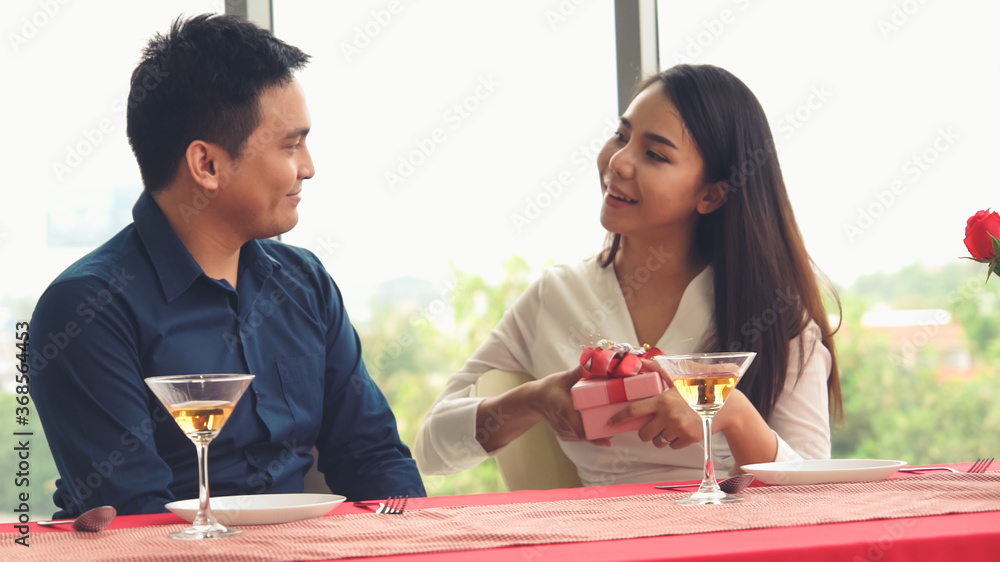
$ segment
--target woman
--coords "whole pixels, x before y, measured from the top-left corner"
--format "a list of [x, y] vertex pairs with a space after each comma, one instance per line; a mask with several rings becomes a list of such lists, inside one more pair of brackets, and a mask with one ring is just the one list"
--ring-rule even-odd
[[[504, 316], [500, 324], [457, 374], [453, 374], [418, 434], [414, 454], [422, 473], [445, 474], [470, 469], [537, 423], [546, 422], [557, 432], [564, 452], [575, 463], [584, 485], [699, 479], [703, 465], [702, 434], [701, 420], [674, 389], [634, 403], [611, 418], [612, 425], [646, 413], [655, 415], [641, 430], [591, 442], [585, 441], [580, 415], [573, 407], [568, 389], [579, 379], [579, 347], [599, 339], [653, 345], [667, 353], [750, 350], [759, 354], [714, 421], [713, 455], [718, 469], [735, 473], [743, 464], [830, 456], [830, 410], [840, 412], [840, 389], [832, 336], [817, 280], [792, 212], [764, 112], [755, 97], [739, 79], [718, 67], [679, 65], [645, 80], [598, 157], [602, 194], [601, 223], [610, 233], [603, 253], [578, 265], [549, 267]], [[476, 379], [490, 369], [529, 372], [537, 379], [496, 397], [478, 398], [472, 393]]]

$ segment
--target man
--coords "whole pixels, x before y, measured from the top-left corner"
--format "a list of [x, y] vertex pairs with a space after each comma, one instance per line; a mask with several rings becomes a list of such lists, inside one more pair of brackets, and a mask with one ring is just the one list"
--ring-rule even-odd
[[315, 173], [306, 142], [310, 121], [302, 90], [292, 73], [306, 64], [309, 56], [238, 17], [205, 15], [174, 22], [169, 34], [152, 38], [132, 76], [126, 130], [143, 178], [144, 190], [133, 210], [134, 223], [60, 275], [39, 299], [29, 331], [40, 352], [33, 357], [32, 394], [61, 476], [55, 493], [56, 517], [72, 517], [93, 506], [112, 505], [122, 514], [161, 512], [168, 501], [198, 496], [196, 455], [192, 445], [143, 382], [150, 376], [197, 373], [251, 373], [256, 377], [209, 451], [212, 495], [301, 492], [314, 445], [319, 449], [318, 466], [332, 491], [356, 499], [426, 495], [414, 462], [399, 438], [394, 417], [362, 361], [360, 343], [344, 309], [339, 290], [314, 254], [267, 239], [295, 226], [303, 182]]

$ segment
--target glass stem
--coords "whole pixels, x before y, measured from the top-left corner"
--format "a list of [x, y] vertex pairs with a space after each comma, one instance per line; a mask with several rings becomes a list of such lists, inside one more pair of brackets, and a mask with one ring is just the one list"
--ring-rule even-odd
[[715, 476], [712, 458], [712, 416], [702, 416], [704, 436], [704, 468], [703, 481], [699, 491], [717, 491], [718, 487]]
[[215, 525], [217, 521], [210, 511], [209, 502], [208, 459], [208, 448], [209, 440], [198, 438], [193, 440], [197, 448], [198, 465], [199, 509], [195, 519], [191, 524], [195, 526], [204, 525]]

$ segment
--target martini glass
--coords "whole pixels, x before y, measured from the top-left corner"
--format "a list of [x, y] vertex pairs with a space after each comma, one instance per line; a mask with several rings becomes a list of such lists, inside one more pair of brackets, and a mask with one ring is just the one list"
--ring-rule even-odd
[[755, 352], [731, 352], [727, 353], [699, 353], [686, 355], [656, 356], [655, 359], [690, 406], [702, 418], [704, 434], [704, 460], [705, 464], [703, 480], [697, 492], [690, 496], [678, 499], [676, 503], [684, 505], [720, 504], [740, 502], [744, 498], [723, 492], [716, 481], [712, 457], [712, 422], [715, 415], [724, 405], [727, 398], [756, 356]]
[[211, 512], [209, 501], [208, 470], [208, 444], [220, 431], [254, 376], [247, 374], [197, 374], [150, 377], [144, 380], [152, 391], [167, 409], [183, 431], [195, 444], [198, 456], [199, 488], [199, 509], [190, 527], [170, 534], [175, 539], [192, 540], [227, 537], [240, 534], [241, 530], [228, 528], [220, 524]]

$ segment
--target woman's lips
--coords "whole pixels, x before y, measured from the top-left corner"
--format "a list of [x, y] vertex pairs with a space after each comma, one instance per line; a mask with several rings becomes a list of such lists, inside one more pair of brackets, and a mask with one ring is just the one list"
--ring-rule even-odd
[[612, 184], [606, 188], [605, 195], [605, 201], [609, 206], [616, 207], [623, 207], [637, 203], [638, 201], [627, 196]]
[[629, 202], [615, 197], [608, 192], [605, 196], [604, 203], [608, 206], [613, 208], [617, 208], [626, 207], [634, 204], [633, 202]]

